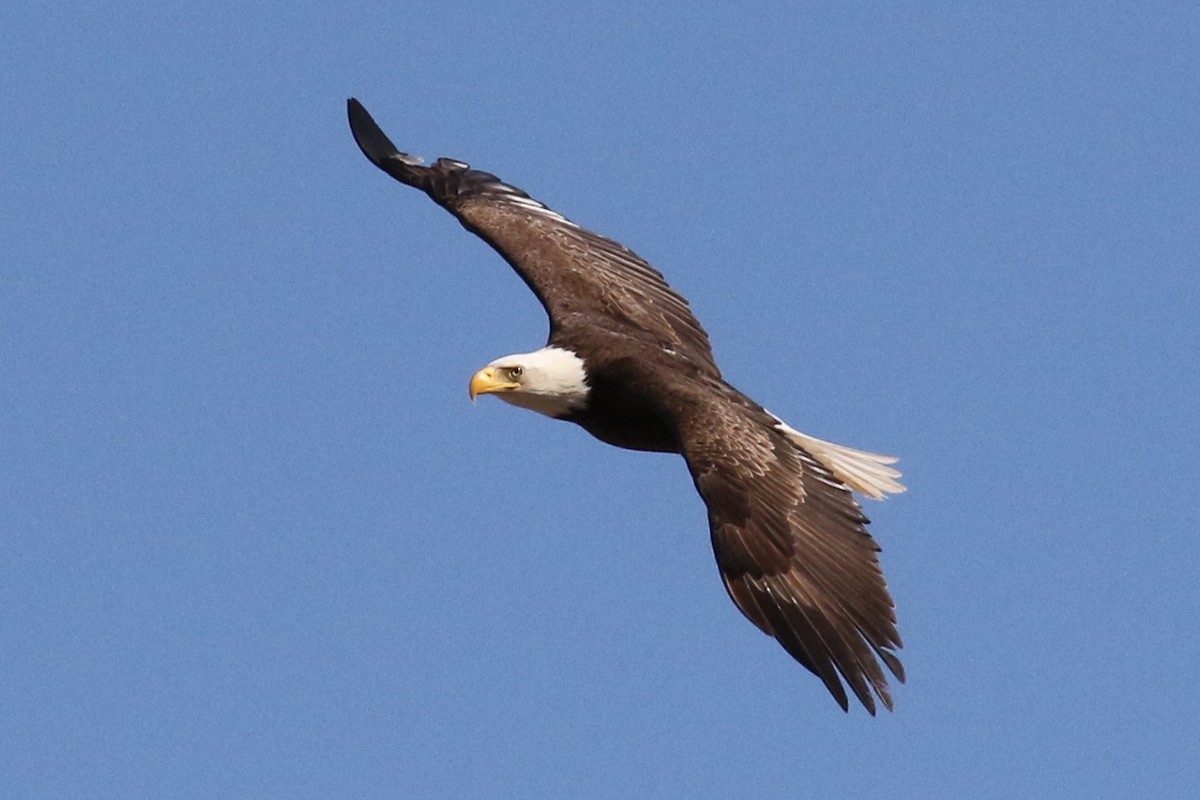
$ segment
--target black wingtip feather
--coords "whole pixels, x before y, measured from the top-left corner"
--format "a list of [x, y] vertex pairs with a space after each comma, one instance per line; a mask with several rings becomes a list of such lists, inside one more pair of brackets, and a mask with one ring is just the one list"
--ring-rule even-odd
[[356, 143], [366, 158], [378, 167], [396, 179], [406, 184], [424, 189], [427, 182], [424, 176], [428, 169], [419, 167], [421, 159], [407, 154], [400, 151], [378, 125], [359, 100], [352, 97], [347, 100], [347, 112], [349, 124]]
[[382, 166], [386, 160], [400, 153], [396, 147], [378, 125], [357, 98], [348, 98], [347, 109], [349, 124], [356, 143], [367, 158], [378, 166]]

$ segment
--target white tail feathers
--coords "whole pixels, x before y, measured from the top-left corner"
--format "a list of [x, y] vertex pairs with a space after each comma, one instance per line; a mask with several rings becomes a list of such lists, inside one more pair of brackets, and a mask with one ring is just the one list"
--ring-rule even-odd
[[888, 465], [896, 463], [898, 458], [855, 449], [819, 439], [800, 432], [775, 417], [778, 422], [777, 428], [796, 444], [822, 463], [840, 480], [853, 490], [877, 500], [883, 499], [885, 495], [904, 492], [906, 488], [897, 480], [902, 473]]

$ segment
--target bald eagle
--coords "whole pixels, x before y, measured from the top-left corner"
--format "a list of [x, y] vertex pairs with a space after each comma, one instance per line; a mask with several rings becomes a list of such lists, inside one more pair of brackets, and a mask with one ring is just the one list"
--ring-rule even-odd
[[469, 379], [470, 396], [492, 394], [512, 404], [579, 425], [601, 441], [627, 449], [681, 454], [707, 507], [712, 546], [726, 591], [740, 611], [822, 681], [844, 711], [849, 706], [843, 680], [873, 716], [877, 697], [891, 711], [893, 703], [882, 664], [902, 683], [905, 671], [894, 651], [902, 648], [894, 610], [865, 517], [851, 491], [876, 499], [904, 490], [891, 457], [851, 449], [801, 433], [726, 382], [714, 360], [707, 335], [683, 298], [644, 260], [624, 246], [580, 226], [493, 175], [444, 157], [429, 166], [398, 150], [357, 99], [348, 100], [349, 123], [357, 145], [373, 164], [403, 184], [418, 188], [501, 254], [537, 297], [549, 316], [549, 340], [540, 350], [496, 358]]

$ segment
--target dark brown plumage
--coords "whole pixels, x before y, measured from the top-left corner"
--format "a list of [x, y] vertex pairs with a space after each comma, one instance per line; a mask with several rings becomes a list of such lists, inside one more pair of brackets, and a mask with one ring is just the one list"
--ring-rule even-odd
[[878, 563], [878, 547], [866, 530], [867, 521], [849, 487], [877, 496], [902, 489], [888, 458], [840, 447], [796, 432], [722, 379], [705, 333], [683, 297], [670, 288], [661, 274], [626, 247], [580, 227], [494, 176], [458, 161], [440, 159], [430, 166], [398, 151], [357, 100], [349, 100], [348, 113], [355, 140], [370, 161], [401, 182], [420, 189], [498, 251], [541, 301], [551, 321], [548, 345], [581, 358], [586, 376], [587, 400], [553, 415], [580, 425], [601, 440], [623, 448], [682, 453], [708, 511], [713, 549], [728, 593], [740, 611], [822, 681], [844, 710], [849, 706], [842, 680], [873, 715], [876, 695], [888, 709], [893, 708], [883, 665], [903, 682], [903, 667], [893, 651], [902, 646], [890, 597]]

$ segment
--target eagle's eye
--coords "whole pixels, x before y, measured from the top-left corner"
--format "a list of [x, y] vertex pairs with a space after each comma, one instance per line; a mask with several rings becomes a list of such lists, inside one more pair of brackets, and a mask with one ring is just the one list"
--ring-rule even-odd
[[508, 371], [509, 377], [514, 380], [520, 378], [523, 373], [523, 367], [519, 366], [509, 367]]

